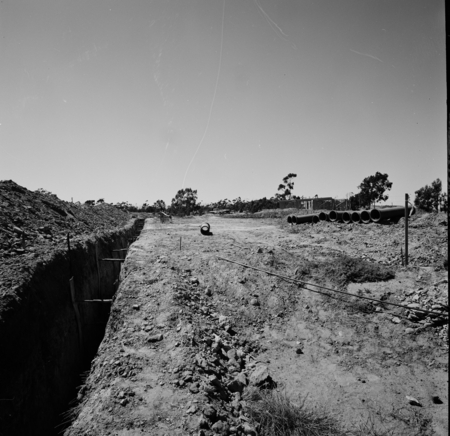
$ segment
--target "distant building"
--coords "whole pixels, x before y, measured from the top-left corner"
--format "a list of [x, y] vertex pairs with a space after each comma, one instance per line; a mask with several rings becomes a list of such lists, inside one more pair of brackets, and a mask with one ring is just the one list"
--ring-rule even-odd
[[279, 201], [280, 208], [283, 209], [292, 208], [312, 210], [319, 210], [323, 209], [328, 210], [350, 210], [350, 204], [349, 200], [345, 199], [334, 199], [331, 197], [315, 197], [313, 198], [308, 198], [289, 200], [283, 200]]

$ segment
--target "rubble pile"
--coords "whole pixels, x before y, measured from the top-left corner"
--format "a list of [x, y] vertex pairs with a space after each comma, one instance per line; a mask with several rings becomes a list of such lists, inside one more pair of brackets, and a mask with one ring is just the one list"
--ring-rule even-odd
[[[408, 309], [405, 314], [409, 321], [416, 324], [424, 326], [432, 325], [436, 322], [439, 322], [441, 319], [438, 315], [428, 314], [415, 309], [423, 309], [442, 313], [443, 317], [448, 316], [449, 307], [448, 304], [448, 280], [444, 279], [435, 283], [431, 286], [420, 286], [422, 277], [419, 273], [416, 281], [419, 286], [415, 289], [405, 289], [399, 299], [402, 304], [406, 305]], [[448, 322], [440, 328], [436, 330], [438, 336], [448, 343]], [[412, 327], [409, 331], [413, 332]]]
[[[291, 232], [300, 234], [299, 236], [308, 238], [307, 242], [308, 246], [325, 246], [335, 250], [344, 252], [348, 255], [387, 265], [402, 265], [404, 253], [405, 236], [404, 219], [402, 218], [399, 222], [383, 225], [372, 223], [363, 225], [357, 224], [339, 224], [322, 221], [316, 224], [297, 227], [291, 227]], [[448, 257], [448, 227], [445, 213], [415, 215], [410, 219], [408, 236], [409, 248], [409, 266], [427, 267], [432, 266], [439, 269], [444, 269], [444, 262]]]
[[179, 326], [186, 322], [193, 326], [192, 330], [180, 340], [180, 344], [189, 347], [195, 351], [185, 365], [168, 369], [168, 383], [179, 389], [185, 389], [199, 397], [197, 401], [189, 403], [186, 412], [190, 415], [198, 415], [198, 426], [200, 435], [208, 436], [214, 434], [257, 434], [251, 424], [246, 409], [245, 392], [248, 386], [263, 388], [273, 388], [277, 385], [271, 378], [267, 366], [255, 360], [252, 354], [258, 354], [262, 346], [257, 342], [245, 337], [236, 330], [232, 317], [217, 313], [211, 299], [212, 293], [210, 288], [200, 289], [198, 279], [191, 277], [182, 284], [175, 286], [174, 299], [175, 304], [183, 307]]
[[129, 220], [129, 214], [109, 204], [101, 204], [94, 206], [90, 206], [72, 203], [61, 200], [55, 195], [44, 191], [30, 191], [12, 181], [0, 181], [0, 289], [12, 286], [20, 282], [36, 262], [46, 260], [56, 249], [67, 247], [67, 234], [74, 241], [81, 240], [91, 233], [109, 230], [122, 226]]

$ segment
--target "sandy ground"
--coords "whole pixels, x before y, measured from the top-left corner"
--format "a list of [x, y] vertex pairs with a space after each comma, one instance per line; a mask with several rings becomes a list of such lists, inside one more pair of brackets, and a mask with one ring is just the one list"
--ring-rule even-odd
[[[65, 435], [123, 435], [252, 434], [245, 412], [245, 389], [237, 394], [232, 387], [237, 377], [243, 377], [244, 385], [254, 382], [257, 368], [266, 369], [279, 387], [296, 403], [306, 398], [305, 404], [323, 410], [347, 428], [356, 428], [363, 423], [379, 429], [393, 428], [413, 435], [421, 427], [424, 434], [448, 435], [448, 341], [446, 328], [433, 326], [426, 320], [412, 323], [404, 309], [381, 304], [371, 305], [356, 299], [344, 302], [321, 295], [273, 276], [224, 261], [218, 256], [291, 277], [305, 258], [321, 262], [341, 252], [394, 266], [397, 276], [387, 282], [351, 283], [348, 292], [403, 304], [413, 301], [425, 307], [447, 299], [447, 271], [434, 265], [400, 267], [398, 258], [400, 231], [391, 226], [371, 225], [346, 227], [329, 223], [289, 227], [284, 220], [209, 217], [175, 218], [173, 223], [163, 223], [149, 218], [139, 238], [131, 247], [122, 269], [122, 282], [115, 300], [104, 340], [93, 363], [91, 372], [79, 394], [79, 403], [72, 413], [77, 417]], [[426, 235], [446, 239], [447, 233], [436, 226], [428, 231], [414, 226], [411, 230], [412, 254]], [[198, 226], [206, 221], [210, 223], [213, 236], [201, 236]], [[441, 244], [431, 244], [440, 264]], [[421, 405], [413, 405], [407, 396], [415, 398]]]

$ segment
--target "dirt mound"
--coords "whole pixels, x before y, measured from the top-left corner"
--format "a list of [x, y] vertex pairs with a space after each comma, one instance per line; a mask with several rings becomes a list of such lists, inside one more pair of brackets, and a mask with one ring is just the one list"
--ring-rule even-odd
[[437, 226], [442, 226], [447, 227], [448, 223], [447, 222], [447, 214], [442, 212], [436, 213], [426, 213], [420, 210], [413, 222], [410, 225], [410, 227], [415, 228], [427, 228]]
[[69, 233], [73, 244], [90, 234], [96, 232], [109, 230], [124, 225], [130, 218], [128, 213], [108, 204], [89, 206], [67, 202], [59, 199], [56, 195], [43, 191], [31, 191], [11, 181], [0, 181], [0, 294], [4, 290], [22, 282], [34, 264], [47, 258], [56, 250], [67, 246], [67, 235]]

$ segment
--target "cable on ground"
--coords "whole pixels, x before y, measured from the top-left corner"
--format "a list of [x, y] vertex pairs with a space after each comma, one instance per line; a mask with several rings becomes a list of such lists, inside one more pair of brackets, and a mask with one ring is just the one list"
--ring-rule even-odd
[[[435, 315], [441, 317], [445, 317], [445, 314], [440, 312], [431, 311], [424, 309], [417, 308], [413, 308], [403, 305], [395, 303], [363, 296], [352, 294], [346, 292], [333, 289], [320, 285], [314, 284], [304, 281], [281, 275], [270, 271], [265, 270], [222, 257], [217, 255], [217, 258], [221, 260], [239, 265], [243, 267], [259, 271], [269, 275], [275, 276], [288, 281], [298, 284], [307, 285], [317, 287], [329, 291], [362, 299], [370, 300], [371, 301], [403, 308], [411, 311], [418, 312], [422, 312], [428, 314]], [[324, 295], [329, 296], [329, 294], [313, 289], [308, 289], [306, 290]]]

